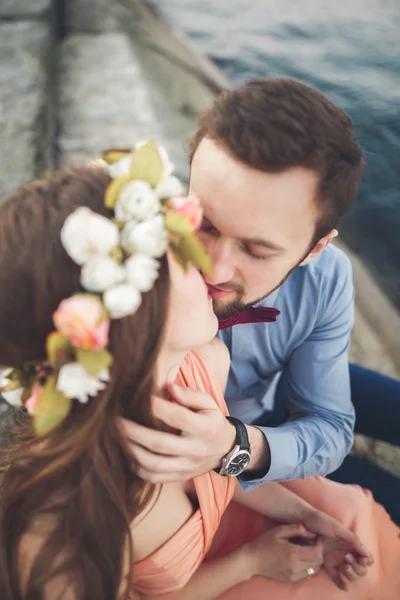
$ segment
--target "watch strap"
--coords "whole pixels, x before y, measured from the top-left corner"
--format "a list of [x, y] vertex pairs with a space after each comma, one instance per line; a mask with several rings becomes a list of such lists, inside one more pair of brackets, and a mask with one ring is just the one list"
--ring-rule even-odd
[[241, 450], [245, 450], [250, 452], [250, 445], [247, 431], [246, 427], [243, 422], [236, 418], [228, 416], [226, 417], [229, 422], [235, 426], [236, 430], [236, 444], [239, 445]]
[[[236, 446], [239, 446], [241, 450], [245, 450], [250, 452], [250, 444], [246, 428], [243, 422], [238, 419], [234, 417], [227, 416], [226, 418], [229, 422], [235, 426], [236, 432], [236, 439], [235, 444], [233, 448], [228, 454], [229, 455]], [[220, 474], [221, 466], [220, 467], [213, 469], [216, 473]]]

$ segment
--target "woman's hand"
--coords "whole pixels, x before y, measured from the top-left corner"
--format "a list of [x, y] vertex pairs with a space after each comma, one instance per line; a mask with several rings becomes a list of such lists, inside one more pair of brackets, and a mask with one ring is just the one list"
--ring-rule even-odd
[[[293, 583], [307, 578], [309, 569], [313, 569], [314, 575], [321, 570], [323, 563], [323, 544], [321, 539], [308, 531], [301, 525], [281, 525], [260, 534], [251, 542], [247, 546], [251, 563], [251, 572], [255, 575], [260, 575], [275, 580], [287, 583]], [[303, 544], [293, 543], [293, 539], [303, 540]]]

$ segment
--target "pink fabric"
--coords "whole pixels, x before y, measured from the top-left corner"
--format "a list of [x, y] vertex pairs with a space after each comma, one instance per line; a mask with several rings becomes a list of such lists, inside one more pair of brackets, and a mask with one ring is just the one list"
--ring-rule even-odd
[[[284, 485], [316, 507], [338, 519], [358, 535], [374, 555], [375, 563], [366, 577], [349, 584], [349, 593], [337, 589], [324, 572], [295, 584], [284, 584], [260, 577], [255, 577], [232, 588], [220, 596], [219, 600], [400, 600], [400, 530], [390, 519], [383, 507], [374, 502], [371, 493], [357, 486], [343, 485], [318, 477], [284, 483]], [[150, 595], [164, 595], [178, 590], [186, 584], [204, 559], [209, 560], [219, 557], [251, 540], [260, 532], [277, 525], [273, 522], [231, 500], [235, 484], [232, 479], [222, 478], [213, 472], [196, 478], [194, 482], [199, 502], [199, 508], [178, 532], [160, 548], [134, 567], [134, 588], [141, 592]], [[187, 357], [181, 369], [179, 384], [210, 392], [223, 412], [227, 414], [226, 406], [213, 374], [201, 358], [191, 352]], [[268, 494], [268, 483], [262, 487]]]
[[[184, 586], [202, 562], [210, 546], [223, 514], [233, 495], [235, 483], [233, 479], [223, 478], [216, 473], [211, 472], [194, 479], [194, 483], [200, 507], [175, 535], [151, 555], [134, 566], [134, 587], [140, 592], [146, 594], [165, 594], [178, 590]], [[213, 374], [201, 359], [193, 353], [189, 353], [182, 366], [177, 380], [178, 384], [209, 392], [214, 398], [222, 411], [228, 414], [223, 396]]]

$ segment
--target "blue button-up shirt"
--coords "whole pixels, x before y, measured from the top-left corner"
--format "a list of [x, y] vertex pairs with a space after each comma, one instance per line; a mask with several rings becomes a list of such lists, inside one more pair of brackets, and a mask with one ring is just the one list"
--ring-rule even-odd
[[306, 266], [296, 268], [282, 286], [256, 306], [274, 306], [282, 312], [275, 323], [243, 324], [220, 332], [219, 336], [230, 350], [231, 367], [226, 394], [227, 403], [231, 414], [248, 423], [254, 422], [266, 411], [273, 409], [278, 381], [280, 393], [276, 398], [287, 403], [289, 418], [278, 427], [260, 427], [267, 439], [271, 450], [271, 466], [264, 479], [241, 481], [246, 490], [266, 481], [280, 481], [316, 475], [326, 475], [339, 467], [352, 445], [355, 414], [351, 401], [348, 360], [347, 355], [354, 314], [354, 294], [350, 261], [342, 251], [331, 245]]

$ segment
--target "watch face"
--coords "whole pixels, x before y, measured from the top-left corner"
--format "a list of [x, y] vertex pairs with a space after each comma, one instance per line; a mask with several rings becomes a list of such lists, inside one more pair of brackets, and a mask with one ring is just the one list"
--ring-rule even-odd
[[241, 450], [236, 453], [229, 461], [225, 468], [225, 476], [236, 476], [241, 474], [245, 469], [248, 465], [250, 461], [250, 456], [249, 452], [245, 450]]

